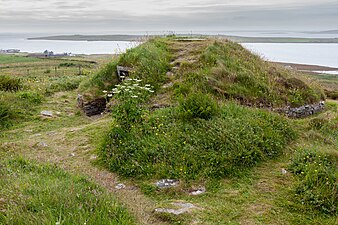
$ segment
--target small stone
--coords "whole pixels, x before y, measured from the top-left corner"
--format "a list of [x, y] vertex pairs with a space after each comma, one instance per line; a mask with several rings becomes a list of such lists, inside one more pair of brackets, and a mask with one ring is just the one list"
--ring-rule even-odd
[[91, 155], [90, 160], [96, 160], [97, 158], [97, 156], [95, 155]]
[[287, 173], [287, 169], [286, 171], [283, 167], [281, 170], [282, 175], [288, 174]]
[[182, 214], [186, 212], [189, 212], [190, 209], [195, 208], [197, 207], [190, 203], [172, 203], [172, 205], [179, 207], [181, 208], [179, 209], [175, 209], [163, 208], [159, 208], [155, 209], [155, 212], [162, 213], [168, 213], [176, 215], [178, 215]]
[[189, 193], [192, 195], [200, 195], [206, 192], [206, 189], [203, 187], [199, 188], [198, 189], [191, 192]]
[[30, 133], [34, 131], [32, 130], [25, 130], [25, 132], [29, 132]]
[[53, 117], [53, 113], [50, 111], [43, 110], [45, 111], [41, 111], [41, 115], [44, 116], [49, 117]]
[[48, 145], [44, 142], [39, 142], [37, 145], [37, 146], [42, 147], [48, 147]]
[[57, 115], [61, 115], [61, 112], [56, 112]]
[[52, 132], [48, 132], [47, 135], [52, 136], [58, 133], [54, 131], [50, 131]]
[[172, 72], [168, 72], [167, 71], [166, 76], [170, 77], [174, 76], [174, 73]]
[[173, 83], [171, 82], [169, 83], [168, 83], [162, 86], [162, 88], [168, 88], [173, 86]]
[[123, 184], [121, 183], [119, 184], [118, 184], [114, 187], [119, 190], [124, 189], [127, 187]]
[[172, 179], [163, 179], [161, 180], [157, 182], [156, 181], [156, 186], [160, 188], [167, 188], [176, 187], [179, 183], [179, 181]]
[[69, 156], [74, 157], [75, 155], [75, 153], [70, 153]]

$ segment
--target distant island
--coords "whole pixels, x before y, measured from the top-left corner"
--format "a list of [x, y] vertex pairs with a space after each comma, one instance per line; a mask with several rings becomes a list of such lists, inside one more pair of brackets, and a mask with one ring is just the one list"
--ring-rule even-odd
[[[177, 36], [202, 37], [226, 38], [236, 42], [243, 43], [338, 43], [338, 38], [304, 38], [282, 37], [246, 37], [238, 36], [216, 35], [210, 35], [192, 34], [194, 35], [188, 34], [177, 34]], [[150, 37], [155, 37], [155, 35], [96, 35], [60, 35], [56, 36], [36, 37], [28, 38], [28, 40], [54, 40], [75, 41], [138, 41], [142, 42]]]

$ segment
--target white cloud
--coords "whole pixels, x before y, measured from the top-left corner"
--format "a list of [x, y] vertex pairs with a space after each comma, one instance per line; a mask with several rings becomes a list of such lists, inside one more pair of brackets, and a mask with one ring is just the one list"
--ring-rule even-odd
[[[277, 25], [283, 23], [293, 25], [301, 23], [311, 23], [319, 20], [324, 21], [330, 26], [335, 26], [335, 22], [338, 18], [331, 14], [338, 11], [338, 0], [236, 0], [119, 0], [18, 0], [0, 0], [0, 29], [22, 29], [32, 27], [36, 29], [47, 27], [52, 24], [59, 29], [63, 27], [72, 27], [86, 26], [89, 24], [97, 24], [97, 28], [110, 27], [108, 28], [121, 27], [129, 27], [131, 29], [154, 26], [154, 29], [163, 27], [163, 29], [184, 26], [188, 28], [193, 27], [198, 27], [200, 23], [208, 27], [216, 27], [229, 26], [229, 21], [233, 22], [233, 26], [239, 25], [244, 26], [246, 21], [250, 26], [264, 24]], [[291, 20], [297, 20], [296, 23]]]

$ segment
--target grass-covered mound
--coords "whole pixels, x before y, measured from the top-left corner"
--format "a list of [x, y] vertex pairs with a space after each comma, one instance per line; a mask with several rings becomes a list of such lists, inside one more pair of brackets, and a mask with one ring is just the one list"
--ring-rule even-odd
[[[178, 178], [190, 180], [224, 177], [234, 175], [244, 169], [252, 167], [258, 163], [281, 153], [290, 141], [295, 137], [295, 133], [287, 119], [269, 112], [239, 106], [234, 103], [225, 103], [230, 99], [239, 100], [240, 103], [254, 106], [277, 107], [288, 105], [296, 106], [316, 102], [323, 98], [322, 91], [300, 79], [286, 69], [282, 69], [264, 61], [238, 44], [225, 40], [181, 41], [171, 38], [154, 39], [126, 52], [117, 60], [117, 64], [133, 68], [131, 78], [143, 80], [133, 84], [129, 81], [125, 84], [119, 85], [115, 88], [113, 115], [115, 125], [105, 139], [100, 149], [101, 159], [107, 167], [123, 176], [143, 178]], [[150, 111], [145, 107], [146, 101], [139, 89], [151, 87], [161, 96], [170, 96], [173, 108]], [[166, 71], [172, 71], [172, 74], [166, 76]], [[166, 82], [172, 85], [162, 86]]]
[[[118, 83], [116, 65], [133, 68], [130, 77], [141, 79], [146, 83], [151, 84], [156, 91], [165, 83], [173, 83], [168, 90], [175, 101], [177, 96], [185, 95], [194, 91], [200, 91], [214, 95], [220, 100], [237, 99], [241, 104], [264, 107], [300, 106], [305, 104], [316, 103], [325, 98], [323, 91], [316, 85], [306, 80], [301, 74], [267, 62], [244, 48], [239, 44], [226, 40], [214, 40], [210, 39], [202, 41], [180, 41], [172, 37], [152, 39], [126, 52], [108, 64], [92, 77], [90, 81], [83, 85], [81, 91], [91, 91], [100, 94], [102, 90], [110, 90]], [[165, 76], [168, 71], [173, 71], [173, 76]]]
[[198, 60], [194, 62], [183, 61], [183, 66], [180, 72], [181, 82], [178, 82], [175, 87], [177, 91], [183, 93], [198, 89], [214, 94], [222, 99], [235, 99], [239, 101], [243, 104], [264, 107], [279, 107], [287, 105], [296, 106], [317, 102], [324, 98], [322, 90], [315, 85], [308, 82], [301, 75], [278, 66], [264, 61], [259, 57], [244, 48], [239, 44], [229, 41], [221, 40], [210, 41], [200, 49]]
[[130, 76], [131, 77], [141, 78], [145, 82], [150, 84], [157, 89], [166, 81], [166, 73], [170, 68], [170, 63], [171, 55], [164, 39], [152, 39], [135, 48], [129, 49], [118, 58], [114, 58], [111, 62], [102, 67], [89, 81], [84, 81], [80, 86], [80, 92], [89, 93], [94, 96], [101, 95], [103, 90], [110, 90], [116, 86], [119, 82], [117, 75], [117, 66], [122, 66], [132, 68]]
[[140, 120], [130, 126], [126, 127], [119, 122], [113, 127], [101, 148], [100, 154], [103, 161], [111, 170], [127, 177], [148, 178], [180, 178], [188, 180], [219, 178], [233, 175], [262, 161], [280, 154], [289, 142], [294, 138], [295, 134], [286, 119], [268, 112], [244, 107], [231, 103], [218, 107], [217, 111], [203, 110], [210, 108], [212, 103], [206, 105], [204, 100], [199, 102], [194, 102], [201, 107], [194, 107], [196, 112], [186, 114], [185, 104], [175, 108], [158, 110], [150, 114], [146, 112], [139, 116]]
[[99, 224], [134, 224], [134, 220], [123, 207], [119, 204], [101, 188], [82, 177], [77, 176], [73, 176], [54, 166], [39, 165], [33, 162], [27, 161], [18, 157], [10, 158], [0, 158], [1, 167], [0, 168], [0, 196], [2, 197], [0, 201], [0, 224]]

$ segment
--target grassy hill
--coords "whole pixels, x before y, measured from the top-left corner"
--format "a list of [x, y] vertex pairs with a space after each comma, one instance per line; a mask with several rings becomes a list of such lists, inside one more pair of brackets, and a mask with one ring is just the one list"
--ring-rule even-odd
[[[337, 224], [338, 103], [328, 98], [324, 111], [303, 119], [291, 119], [271, 111], [273, 107], [296, 106], [320, 101], [325, 97], [321, 89], [312, 78], [270, 63], [265, 62], [236, 43], [220, 39], [193, 40], [168, 37], [151, 40], [115, 58], [90, 56], [88, 58], [28, 61], [15, 58], [7, 60], [8, 66], [0, 71], [0, 157], [0, 224], [34, 224], [41, 222], [48, 224], [98, 223], [115, 224]], [[113, 113], [87, 118], [76, 105], [77, 94], [81, 93], [88, 99], [105, 96], [104, 90], [113, 95], [109, 103]], [[120, 83], [116, 75], [116, 65], [133, 68], [129, 78]], [[177, 186], [170, 188], [160, 188], [155, 184], [161, 179], [176, 179]], [[183, 205], [193, 206], [186, 213], [174, 215], [160, 209], [176, 210]], [[40, 115], [41, 110], [50, 110], [53, 114], [52, 118]], [[78, 74], [81, 63], [82, 75]], [[192, 193], [203, 192], [200, 196]]]

